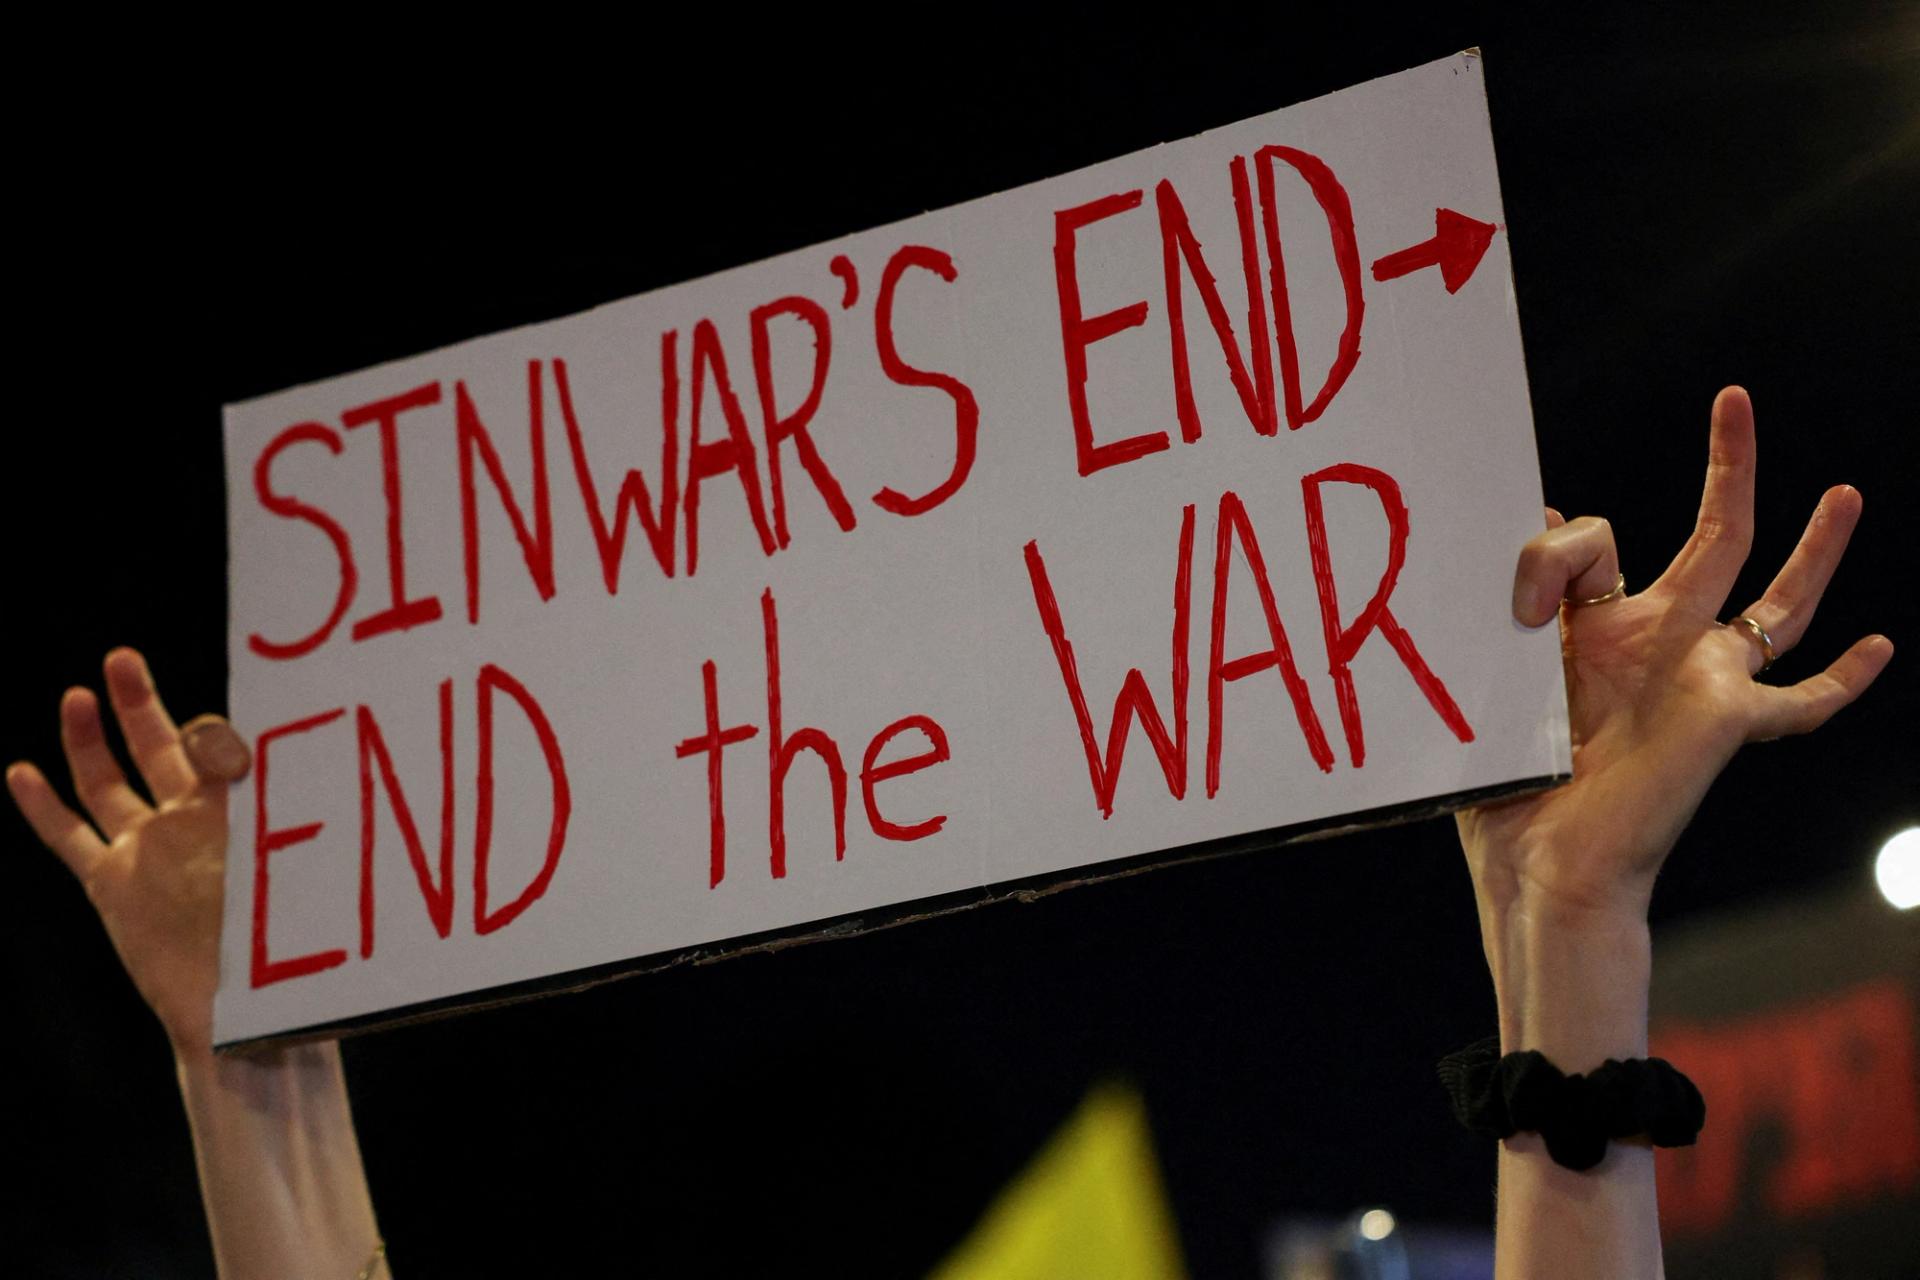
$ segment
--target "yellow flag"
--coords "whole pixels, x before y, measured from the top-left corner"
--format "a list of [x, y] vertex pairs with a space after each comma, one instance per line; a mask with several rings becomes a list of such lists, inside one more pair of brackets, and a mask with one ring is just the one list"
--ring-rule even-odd
[[1119, 1084], [1098, 1085], [1024, 1172], [998, 1198], [966, 1241], [933, 1273], [929, 1280], [1179, 1280], [1184, 1274], [1172, 1219], [1160, 1184], [1143, 1102], [1135, 1090]]

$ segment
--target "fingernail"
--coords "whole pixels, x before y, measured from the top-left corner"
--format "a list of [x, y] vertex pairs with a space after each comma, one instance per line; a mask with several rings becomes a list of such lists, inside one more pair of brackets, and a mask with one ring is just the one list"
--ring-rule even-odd
[[210, 725], [193, 731], [188, 737], [187, 746], [190, 753], [202, 760], [223, 775], [235, 774], [247, 765], [247, 752], [245, 746], [231, 729], [224, 726]]

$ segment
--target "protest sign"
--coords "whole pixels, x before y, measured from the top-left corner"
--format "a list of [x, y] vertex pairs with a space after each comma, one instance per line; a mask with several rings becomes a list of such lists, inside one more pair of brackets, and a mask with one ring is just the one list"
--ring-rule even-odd
[[1541, 495], [1480, 62], [1470, 53], [1064, 176], [590, 310], [227, 407], [233, 719], [256, 749], [253, 777], [234, 791], [216, 1038], [223, 1044], [357, 1027], [773, 942], [845, 931], [1212, 849], [1379, 820], [1565, 777], [1571, 771], [1557, 634], [1514, 625], [1509, 598], [1517, 548], [1541, 526]]

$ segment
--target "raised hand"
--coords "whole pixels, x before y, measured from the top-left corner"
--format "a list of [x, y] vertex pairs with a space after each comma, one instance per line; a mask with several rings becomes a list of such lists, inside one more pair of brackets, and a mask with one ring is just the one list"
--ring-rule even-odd
[[229, 784], [245, 776], [251, 763], [245, 742], [222, 718], [202, 715], [178, 730], [159, 699], [143, 657], [131, 649], [116, 649], [104, 661], [108, 697], [151, 802], [131, 786], [105, 741], [98, 700], [86, 688], [69, 689], [61, 702], [62, 742], [76, 793], [91, 822], [67, 808], [39, 769], [23, 761], [7, 768], [7, 787], [36, 833], [72, 870], [86, 889], [125, 967], [172, 1041], [220, 1276], [389, 1276], [358, 1149], [337, 1044], [326, 1042], [285, 1049], [215, 1056], [211, 1044], [212, 1003], [218, 980]]
[[[1548, 517], [1550, 528], [1524, 547], [1515, 581], [1514, 616], [1528, 626], [1560, 622], [1571, 719], [1574, 779], [1556, 790], [1459, 813], [1458, 822], [1475, 889], [1482, 939], [1495, 988], [1502, 1051], [1537, 1050], [1565, 1072], [1588, 1073], [1606, 1060], [1645, 1057], [1652, 956], [1646, 913], [1655, 875], [1712, 781], [1744, 742], [1813, 730], [1866, 689], [1893, 654], [1885, 637], [1863, 638], [1821, 674], [1778, 688], [1755, 680], [1770, 657], [1787, 653], [1804, 634], [1860, 515], [1861, 495], [1845, 485], [1828, 490], [1786, 566], [1733, 626], [1717, 621], [1752, 544], [1755, 447], [1752, 408], [1745, 391], [1729, 387], [1713, 404], [1707, 481], [1695, 530], [1665, 573], [1641, 594], [1626, 594], [1611, 531], [1603, 520]], [[1652, 1150], [1642, 1139], [1613, 1142], [1602, 1165], [1581, 1173], [1555, 1165], [1539, 1134], [1521, 1131], [1503, 1141], [1499, 1161], [1495, 1276], [1609, 1280], [1663, 1275]]]
[[77, 798], [91, 821], [68, 808], [39, 769], [27, 762], [14, 763], [6, 772], [8, 788], [30, 826], [81, 881], [135, 986], [158, 1016], [177, 1051], [205, 1052], [211, 1045], [211, 1009], [218, 978], [218, 950], [227, 830], [227, 787], [249, 770], [249, 752], [243, 740], [221, 717], [201, 716], [180, 730], [163, 707], [142, 655], [124, 647], [108, 654], [104, 664], [108, 697], [151, 802], [130, 784], [105, 740], [98, 699], [86, 688], [69, 689], [60, 703], [61, 738]]
[[[1655, 874], [1714, 778], [1743, 743], [1812, 731], [1864, 691], [1890, 659], [1894, 646], [1881, 635], [1860, 640], [1823, 672], [1783, 687], [1756, 682], [1767, 655], [1752, 627], [1717, 622], [1751, 545], [1756, 450], [1752, 406], [1744, 390], [1728, 387], [1713, 404], [1707, 479], [1696, 529], [1662, 577], [1642, 593], [1609, 596], [1620, 581], [1617, 554], [1608, 524], [1591, 516], [1564, 523], [1550, 511], [1550, 528], [1524, 547], [1515, 581], [1514, 616], [1529, 626], [1561, 621], [1571, 719], [1575, 780], [1541, 795], [1462, 812], [1457, 818], [1484, 916], [1530, 894], [1569, 910], [1644, 912]], [[1743, 612], [1770, 639], [1775, 657], [1789, 652], [1803, 636], [1860, 516], [1862, 498], [1851, 486], [1827, 490], [1796, 549], [1762, 597]]]

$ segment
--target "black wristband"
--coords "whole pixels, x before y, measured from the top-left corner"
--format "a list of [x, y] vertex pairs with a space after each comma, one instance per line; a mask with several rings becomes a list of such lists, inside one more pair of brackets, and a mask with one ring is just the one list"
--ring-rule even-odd
[[1455, 1116], [1471, 1133], [1500, 1140], [1520, 1131], [1539, 1132], [1554, 1162], [1581, 1172], [1601, 1163], [1609, 1140], [1645, 1134], [1658, 1147], [1691, 1146], [1705, 1123], [1705, 1103], [1699, 1091], [1686, 1076], [1662, 1059], [1609, 1060], [1588, 1075], [1565, 1075], [1537, 1050], [1500, 1055], [1498, 1036], [1482, 1040], [1442, 1059], [1437, 1067]]

